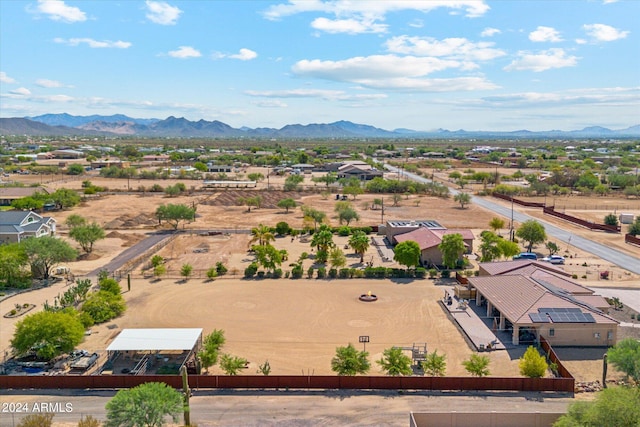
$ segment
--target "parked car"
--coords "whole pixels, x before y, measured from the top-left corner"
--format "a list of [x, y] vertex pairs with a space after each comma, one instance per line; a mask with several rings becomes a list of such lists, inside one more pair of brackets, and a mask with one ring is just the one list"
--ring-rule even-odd
[[550, 256], [542, 258], [542, 261], [548, 262], [552, 264], [563, 264], [565, 263], [565, 259], [563, 256], [557, 255], [553, 255], [551, 256]]
[[526, 259], [537, 260], [537, 256], [535, 253], [527, 252], [523, 252], [513, 257], [514, 260], [522, 259]]

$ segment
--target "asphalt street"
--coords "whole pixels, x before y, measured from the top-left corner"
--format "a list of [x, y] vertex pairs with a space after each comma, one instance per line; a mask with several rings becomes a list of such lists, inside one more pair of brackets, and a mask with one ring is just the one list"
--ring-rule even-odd
[[[369, 392], [365, 391], [333, 390], [324, 391], [302, 390], [289, 391], [279, 390], [194, 390], [190, 400], [191, 421], [201, 427], [206, 426], [371, 426], [405, 427], [409, 425], [409, 412], [525, 412], [564, 413], [573, 399], [567, 395], [557, 394], [489, 392], [439, 393], [384, 391]], [[112, 391], [72, 390], [30, 391], [15, 391], [7, 390], [0, 399], [0, 409], [7, 408], [5, 412], [0, 414], [0, 427], [15, 427], [24, 416], [51, 404], [59, 408], [53, 422], [76, 424], [83, 415], [91, 415], [101, 420], [106, 418], [105, 405], [116, 393]]]

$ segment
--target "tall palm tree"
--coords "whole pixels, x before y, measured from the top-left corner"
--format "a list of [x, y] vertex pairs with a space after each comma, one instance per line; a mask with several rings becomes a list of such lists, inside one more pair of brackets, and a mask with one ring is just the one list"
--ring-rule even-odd
[[358, 230], [353, 233], [349, 239], [348, 243], [350, 247], [354, 250], [356, 254], [360, 255], [361, 259], [360, 260], [361, 264], [363, 262], [364, 256], [370, 245], [369, 238], [365, 232]]
[[252, 238], [249, 243], [249, 247], [250, 246], [257, 242], [260, 247], [266, 245], [275, 240], [275, 237], [268, 226], [260, 224], [251, 230]]
[[328, 251], [329, 248], [334, 246], [333, 238], [333, 234], [329, 226], [323, 223], [318, 230], [318, 231], [314, 233], [311, 242], [311, 246], [316, 246], [318, 251]]

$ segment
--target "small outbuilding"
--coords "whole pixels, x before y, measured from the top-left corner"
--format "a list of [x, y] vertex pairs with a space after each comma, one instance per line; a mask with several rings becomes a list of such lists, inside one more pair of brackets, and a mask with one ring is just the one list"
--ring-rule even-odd
[[102, 374], [118, 373], [128, 373], [136, 375], [141, 375], [149, 372], [162, 373], [178, 373], [181, 367], [186, 364], [190, 367], [195, 367], [195, 356], [202, 346], [202, 328], [149, 328], [147, 329], [124, 329], [107, 348], [107, 356], [108, 360], [102, 370]]

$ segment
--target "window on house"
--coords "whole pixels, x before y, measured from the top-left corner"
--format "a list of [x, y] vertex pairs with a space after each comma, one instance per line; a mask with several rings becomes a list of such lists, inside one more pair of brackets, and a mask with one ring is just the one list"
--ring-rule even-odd
[[549, 336], [555, 336], [555, 330], [554, 328], [550, 328], [549, 331]]

